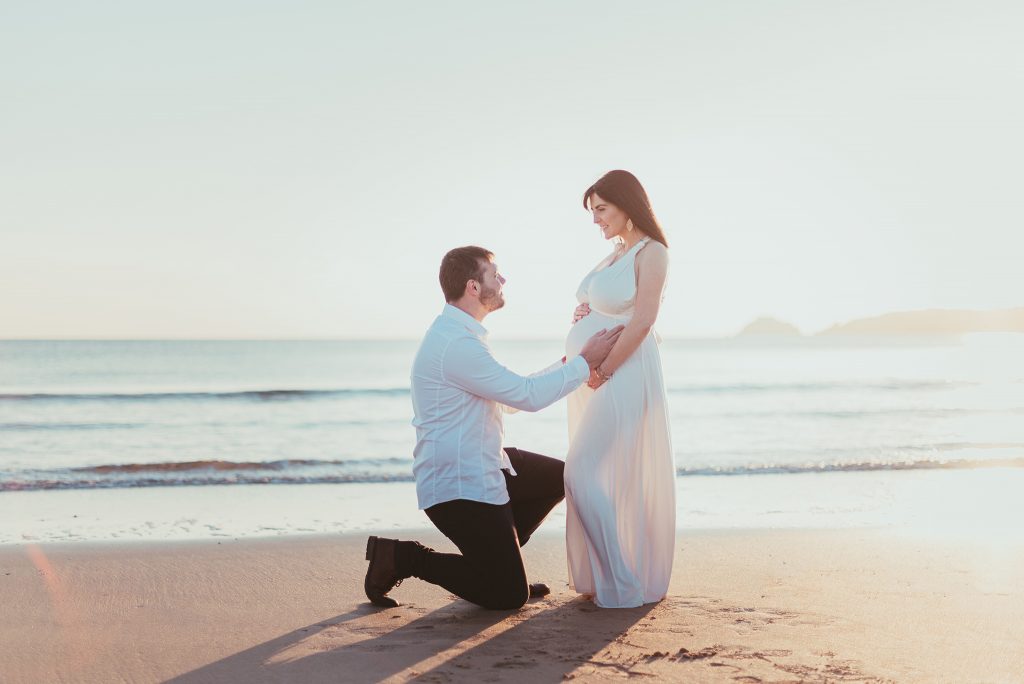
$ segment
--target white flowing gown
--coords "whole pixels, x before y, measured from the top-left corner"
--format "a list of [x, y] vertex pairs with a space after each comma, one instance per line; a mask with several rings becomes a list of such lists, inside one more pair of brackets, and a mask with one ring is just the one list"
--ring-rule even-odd
[[[674, 558], [675, 526], [675, 471], [663, 375], [657, 337], [653, 329], [633, 354], [596, 392], [585, 385], [568, 396], [570, 444], [565, 467], [565, 496], [567, 504], [566, 540], [570, 586], [580, 594], [591, 594], [600, 607], [634, 607], [666, 597]], [[601, 329], [627, 323], [633, 315], [636, 292], [634, 257], [650, 241], [647, 237], [608, 266], [613, 257], [605, 259], [583, 279], [576, 296], [580, 302], [589, 304], [592, 312], [574, 325], [567, 338], [566, 353], [570, 358], [578, 353], [590, 336]]]

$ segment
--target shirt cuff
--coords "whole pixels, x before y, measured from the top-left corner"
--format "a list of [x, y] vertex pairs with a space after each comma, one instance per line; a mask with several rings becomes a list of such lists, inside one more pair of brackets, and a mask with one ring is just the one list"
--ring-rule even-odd
[[578, 355], [566, 364], [566, 367], [570, 368], [575, 372], [576, 378], [582, 381], [586, 381], [590, 376], [590, 370], [589, 365], [585, 359], [580, 355]]

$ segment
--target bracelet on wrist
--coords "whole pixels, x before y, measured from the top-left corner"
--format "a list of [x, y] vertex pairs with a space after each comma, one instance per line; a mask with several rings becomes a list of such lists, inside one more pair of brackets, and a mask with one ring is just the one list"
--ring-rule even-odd
[[600, 365], [595, 368], [595, 372], [600, 379], [604, 382], [608, 381], [612, 376], [614, 374], [606, 374], [602, 369]]

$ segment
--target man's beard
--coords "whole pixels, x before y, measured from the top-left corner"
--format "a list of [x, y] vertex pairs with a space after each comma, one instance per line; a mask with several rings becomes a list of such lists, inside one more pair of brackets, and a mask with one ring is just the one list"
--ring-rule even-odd
[[503, 307], [505, 303], [503, 295], [496, 289], [491, 289], [483, 288], [481, 292], [480, 299], [481, 304], [485, 306], [490, 311], [495, 311]]

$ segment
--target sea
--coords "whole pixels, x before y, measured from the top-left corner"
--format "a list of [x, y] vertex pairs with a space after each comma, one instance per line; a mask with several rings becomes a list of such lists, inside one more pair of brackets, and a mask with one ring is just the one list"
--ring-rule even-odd
[[[0, 341], [0, 543], [324, 533], [429, 525], [416, 507], [412, 478], [413, 426], [408, 376], [417, 341]], [[858, 525], [888, 524], [894, 517], [931, 525], [956, 523], [979, 507], [998, 517], [1016, 516], [1024, 472], [1024, 334], [974, 334], [953, 338], [774, 337], [662, 341], [661, 346], [671, 419], [680, 525], [699, 527]], [[505, 444], [563, 459], [568, 445], [564, 400], [540, 412], [507, 415]], [[549, 365], [564, 353], [560, 340], [491, 340], [495, 356], [512, 370], [526, 374]]]

